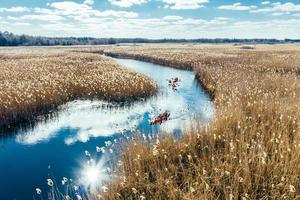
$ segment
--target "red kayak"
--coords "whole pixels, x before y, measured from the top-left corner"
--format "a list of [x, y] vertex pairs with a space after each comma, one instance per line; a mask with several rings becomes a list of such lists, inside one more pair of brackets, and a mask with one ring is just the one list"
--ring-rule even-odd
[[158, 115], [155, 119], [150, 122], [150, 125], [162, 124], [164, 122], [169, 120], [170, 118], [170, 113], [166, 111], [167, 112], [165, 112], [162, 114]]

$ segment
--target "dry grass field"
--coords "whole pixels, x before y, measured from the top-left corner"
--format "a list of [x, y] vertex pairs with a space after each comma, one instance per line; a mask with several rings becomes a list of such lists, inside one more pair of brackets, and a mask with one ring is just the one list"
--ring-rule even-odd
[[0, 55], [0, 127], [12, 126], [25, 120], [31, 119], [75, 98], [97, 98], [117, 101], [130, 100], [148, 96], [155, 92], [155, 84], [149, 79], [139, 74], [126, 70], [110, 59], [103, 57], [98, 54], [75, 52], [73, 50], [82, 51], [86, 48], [45, 48], [37, 47], [27, 48], [23, 47], [21, 48], [0, 48]]
[[219, 45], [213, 46], [207, 45], [193, 46], [181, 45], [179, 46], [147, 46], [123, 48], [112, 48], [106, 52], [110, 55], [128, 57], [171, 66], [178, 68], [193, 69], [199, 81], [214, 98], [217, 109], [215, 120], [208, 125], [195, 124], [195, 126], [187, 129], [185, 136], [179, 141], [166, 137], [154, 139], [151, 145], [141, 139], [137, 139], [125, 147], [120, 160], [116, 178], [113, 183], [108, 183], [108, 191], [100, 192], [103, 199], [241, 199], [300, 199], [300, 47], [290, 45], [258, 46], [252, 50], [242, 50], [239, 46]]

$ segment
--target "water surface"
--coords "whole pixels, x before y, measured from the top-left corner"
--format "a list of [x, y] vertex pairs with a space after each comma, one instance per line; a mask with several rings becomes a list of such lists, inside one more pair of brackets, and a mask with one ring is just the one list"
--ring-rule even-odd
[[[32, 199], [35, 192], [35, 188], [39, 187], [45, 192], [47, 188], [46, 179], [53, 176], [58, 183], [58, 185], [63, 177], [73, 178], [83, 184], [90, 184], [89, 179], [95, 179], [96, 178], [83, 168], [83, 164], [85, 161], [85, 149], [92, 153], [96, 153], [96, 146], [100, 147], [105, 146], [105, 141], [111, 141], [123, 137], [122, 133], [124, 129], [129, 130], [134, 126], [139, 131], [148, 134], [160, 132], [168, 132], [171, 134], [181, 134], [184, 127], [189, 125], [195, 119], [202, 121], [204, 123], [208, 122], [214, 116], [214, 109], [209, 97], [199, 85], [194, 78], [193, 72], [179, 70], [167, 67], [129, 59], [115, 59], [118, 63], [131, 70], [142, 73], [156, 81], [159, 87], [159, 91], [157, 95], [146, 100], [135, 102], [129, 106], [120, 106], [102, 101], [79, 100], [67, 103], [58, 112], [55, 118], [42, 122], [37, 123], [33, 129], [24, 131], [20, 130], [16, 132], [14, 136], [1, 139], [0, 144], [0, 199], [15, 199], [19, 200]], [[149, 124], [150, 117], [161, 113], [168, 110], [171, 114], [171, 120], [161, 125], [151, 126]], [[178, 77], [181, 81], [177, 92], [172, 91], [166, 80], [173, 77]], [[103, 178], [98, 175], [96, 182]], [[101, 154], [97, 153], [97, 158], [101, 158]], [[102, 167], [101, 163], [97, 167]]]

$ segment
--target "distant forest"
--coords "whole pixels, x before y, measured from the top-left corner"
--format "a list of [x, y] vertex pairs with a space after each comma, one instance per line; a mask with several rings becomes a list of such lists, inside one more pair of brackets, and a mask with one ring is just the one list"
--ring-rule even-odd
[[101, 45], [129, 43], [131, 44], [144, 43], [212, 43], [219, 44], [223, 43], [246, 44], [272, 44], [295, 43], [299, 43], [300, 39], [295, 40], [289, 39], [280, 40], [276, 39], [230, 39], [226, 38], [206, 39], [156, 39], [134, 38], [104, 38], [82, 37], [46, 37], [23, 35], [17, 35], [6, 31], [4, 32], [0, 32], [0, 46], [43, 46], [66, 45]]

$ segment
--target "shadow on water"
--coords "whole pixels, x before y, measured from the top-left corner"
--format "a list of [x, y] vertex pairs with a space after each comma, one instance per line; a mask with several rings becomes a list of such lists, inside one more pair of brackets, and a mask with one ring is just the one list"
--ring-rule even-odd
[[[0, 199], [31, 199], [37, 186], [46, 192], [48, 188], [46, 179], [50, 177], [57, 180], [58, 185], [63, 177], [71, 177], [87, 188], [91, 188], [91, 182], [95, 185], [107, 175], [104, 171], [105, 165], [103, 158], [107, 152], [109, 158], [112, 153], [117, 154], [123, 143], [129, 141], [133, 130], [135, 134], [146, 138], [150, 141], [158, 134], [172, 134], [177, 138], [181, 136], [184, 129], [196, 120], [207, 124], [214, 116], [214, 108], [210, 98], [195, 79], [193, 72], [179, 70], [139, 61], [123, 59], [114, 59], [120, 64], [129, 69], [146, 75], [154, 80], [160, 88], [156, 96], [128, 103], [108, 103], [107, 101], [83, 99], [72, 101], [62, 106], [50, 115], [38, 121], [34, 121], [29, 127], [16, 130], [8, 137], [3, 136], [1, 140], [0, 155]], [[149, 123], [150, 119], [167, 110], [171, 113], [171, 120], [159, 125], [151, 126]], [[179, 77], [181, 81], [176, 93], [168, 86], [167, 80], [174, 77]], [[90, 160], [86, 158], [85, 151], [87, 151], [94, 155], [97, 162], [87, 165]], [[105, 150], [105, 154], [101, 151], [96, 153], [102, 146]]]

